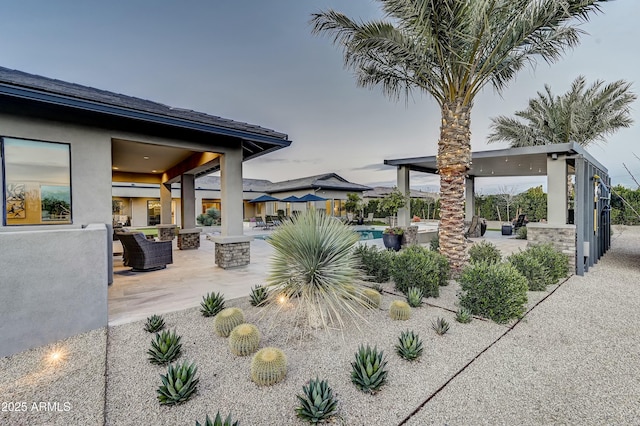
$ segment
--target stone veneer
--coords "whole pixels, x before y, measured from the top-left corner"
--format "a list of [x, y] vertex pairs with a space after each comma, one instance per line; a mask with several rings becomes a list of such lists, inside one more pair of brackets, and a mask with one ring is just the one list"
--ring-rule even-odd
[[246, 265], [250, 263], [250, 243], [248, 242], [215, 243], [215, 263], [220, 267], [224, 269]]
[[408, 226], [406, 227], [402, 227], [404, 230], [402, 241], [402, 248], [410, 245], [418, 244], [418, 226]]
[[545, 223], [527, 223], [527, 235], [528, 245], [547, 243], [551, 244], [569, 257], [569, 267], [570, 273], [575, 273], [576, 267], [576, 229], [575, 225], [552, 225]]
[[175, 237], [176, 225], [169, 224], [171, 225], [157, 225], [158, 233], [158, 239], [161, 241], [172, 241]]
[[186, 230], [179, 230], [177, 245], [180, 250], [198, 249], [200, 246], [200, 237], [201, 229], [190, 229]]

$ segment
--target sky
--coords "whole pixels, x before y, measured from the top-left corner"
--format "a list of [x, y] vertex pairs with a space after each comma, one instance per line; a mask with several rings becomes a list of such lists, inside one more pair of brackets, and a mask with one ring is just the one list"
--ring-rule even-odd
[[[109, 2], [58, 0], [4, 1], [0, 22], [0, 66], [116, 92], [257, 125], [288, 134], [293, 143], [290, 147], [243, 163], [244, 177], [279, 181], [323, 173], [336, 173], [348, 180], [365, 185], [395, 185], [396, 169], [382, 164], [387, 159], [436, 155], [440, 121], [439, 107], [429, 95], [416, 93], [407, 101], [391, 101], [378, 89], [357, 88], [352, 71], [344, 69], [342, 51], [327, 37], [311, 35], [310, 14], [332, 8], [354, 19], [366, 20], [383, 18], [378, 3], [372, 0], [180, 0], [116, 0]], [[478, 151], [506, 148], [506, 144], [486, 144], [491, 116], [508, 115], [526, 107], [528, 100], [549, 83], [554, 93], [563, 94], [578, 75], [585, 75], [589, 84], [599, 79], [610, 82], [621, 79], [633, 82], [633, 92], [640, 93], [640, 57], [638, 53], [640, 0], [617, 0], [603, 4], [603, 11], [581, 27], [586, 32], [580, 45], [555, 64], [538, 63], [535, 68], [523, 70], [500, 96], [489, 86], [476, 99], [471, 117], [472, 149]], [[608, 141], [587, 150], [608, 169], [614, 183], [635, 187], [623, 163], [640, 179], [640, 149], [635, 146], [640, 137], [640, 104], [637, 100], [631, 112], [636, 124], [609, 137]], [[484, 179], [477, 180], [478, 193], [492, 193], [506, 185], [521, 190], [544, 183], [540, 178]], [[411, 187], [437, 191], [438, 176], [411, 173]]]

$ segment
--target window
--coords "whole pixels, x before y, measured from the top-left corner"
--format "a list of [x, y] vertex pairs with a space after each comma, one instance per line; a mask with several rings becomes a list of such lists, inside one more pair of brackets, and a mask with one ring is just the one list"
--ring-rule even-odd
[[4, 137], [1, 142], [4, 177], [4, 225], [72, 224], [71, 211], [70, 144], [37, 141]]
[[157, 225], [161, 223], [161, 207], [160, 200], [147, 200], [148, 219], [147, 224], [149, 226], [153, 226]]

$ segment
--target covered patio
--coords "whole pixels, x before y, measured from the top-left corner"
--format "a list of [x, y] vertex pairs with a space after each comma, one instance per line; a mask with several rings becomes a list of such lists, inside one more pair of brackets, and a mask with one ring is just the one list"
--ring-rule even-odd
[[[572, 143], [546, 145], [477, 152], [473, 152], [471, 166], [467, 173], [465, 193], [465, 218], [470, 221], [474, 215], [475, 179], [481, 177], [547, 176], [547, 218], [545, 222], [527, 224], [529, 243], [551, 242], [564, 253], [568, 255], [577, 275], [582, 275], [590, 269], [611, 246], [611, 230], [609, 210], [611, 182], [606, 169], [580, 145]], [[410, 186], [409, 171], [438, 174], [436, 156], [422, 157], [385, 160], [384, 164], [397, 167], [397, 187], [407, 195]], [[409, 210], [405, 208], [398, 212], [399, 226], [406, 226], [410, 224]], [[574, 182], [571, 190], [568, 179], [572, 175]]]

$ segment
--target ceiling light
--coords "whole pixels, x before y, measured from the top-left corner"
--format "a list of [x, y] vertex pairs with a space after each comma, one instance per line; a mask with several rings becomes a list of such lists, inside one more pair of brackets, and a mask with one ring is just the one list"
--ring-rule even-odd
[[118, 170], [119, 168], [115, 166], [113, 166], [112, 169], [114, 170]]
[[142, 157], [146, 160], [150, 160], [148, 159], [151, 157], [147, 156]]
[[152, 173], [156, 173], [158, 171], [156, 170], [152, 170]]

